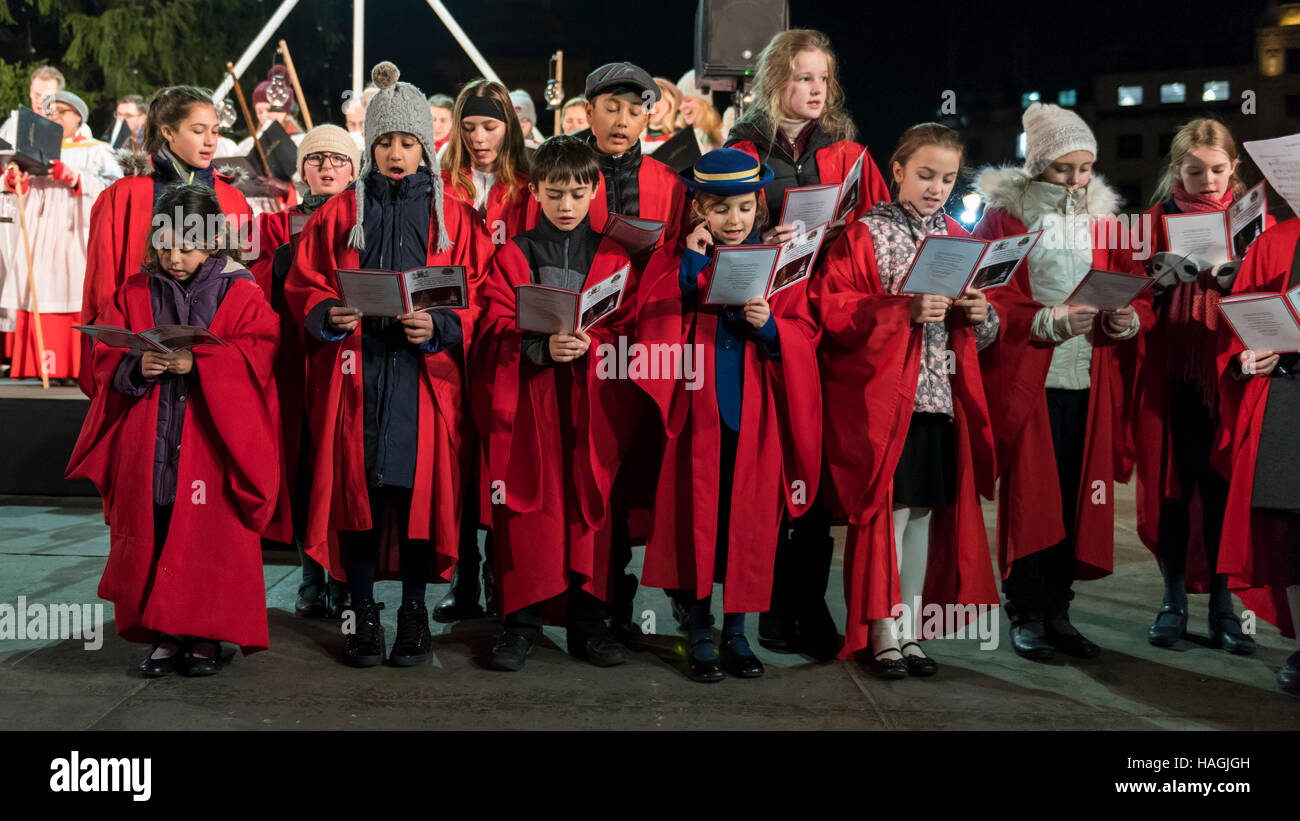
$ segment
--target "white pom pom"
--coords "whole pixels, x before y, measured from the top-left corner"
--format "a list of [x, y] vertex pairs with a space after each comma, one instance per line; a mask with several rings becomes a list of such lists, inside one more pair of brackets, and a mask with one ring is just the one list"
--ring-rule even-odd
[[373, 67], [371, 77], [373, 83], [381, 89], [390, 87], [396, 84], [400, 75], [399, 69], [391, 61], [383, 61]]

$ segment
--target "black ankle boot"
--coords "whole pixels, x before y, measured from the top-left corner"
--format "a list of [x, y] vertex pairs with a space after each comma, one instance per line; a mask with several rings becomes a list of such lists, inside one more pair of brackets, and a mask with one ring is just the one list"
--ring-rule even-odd
[[397, 615], [397, 628], [395, 641], [389, 657], [391, 664], [396, 667], [408, 667], [421, 665], [427, 660], [431, 647], [428, 613], [424, 602], [416, 600], [403, 601]]
[[370, 599], [354, 602], [354, 608], [344, 613], [345, 625], [349, 613], [355, 614], [354, 632], [346, 637], [346, 660], [356, 667], [373, 667], [383, 663], [385, 649], [384, 630], [380, 621], [379, 611], [385, 606]]
[[448, 592], [435, 606], [432, 617], [439, 622], [446, 623], [483, 616], [483, 608], [479, 605], [480, 587], [478, 577], [478, 566], [458, 561], [454, 569]]

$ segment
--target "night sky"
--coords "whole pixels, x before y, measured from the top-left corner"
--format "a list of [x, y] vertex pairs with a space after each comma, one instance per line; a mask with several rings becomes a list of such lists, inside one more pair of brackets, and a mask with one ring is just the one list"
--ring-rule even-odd
[[[1254, 30], [1265, 22], [1266, 0], [1207, 2], [1032, 3], [1028, 2], [880, 2], [796, 0], [790, 3], [791, 25], [818, 28], [829, 33], [841, 59], [841, 76], [862, 137], [879, 160], [888, 156], [903, 127], [934, 118], [944, 89], [956, 90], [959, 112], [991, 95], [1014, 106], [1022, 91], [1039, 88], [1050, 101], [1058, 87], [1080, 87], [1081, 93], [1097, 73], [1242, 64], [1254, 61]], [[560, 47], [566, 51], [566, 97], [581, 93], [584, 71], [604, 62], [627, 59], [673, 81], [692, 65], [695, 0], [624, 3], [606, 0], [447, 0], [448, 8], [509, 87], [527, 87], [536, 98], [543, 130], [550, 130], [540, 97], [551, 52]], [[426, 94], [455, 91], [477, 73], [424, 0], [370, 0], [367, 13], [366, 66], [391, 58]], [[326, 66], [299, 66], [309, 98], [335, 100], [351, 84], [349, 47], [345, 44]], [[291, 44], [312, 35], [316, 24], [350, 32], [351, 19], [312, 20], [313, 7], [305, 2], [291, 14], [283, 34]], [[277, 3], [265, 0], [268, 17]]]

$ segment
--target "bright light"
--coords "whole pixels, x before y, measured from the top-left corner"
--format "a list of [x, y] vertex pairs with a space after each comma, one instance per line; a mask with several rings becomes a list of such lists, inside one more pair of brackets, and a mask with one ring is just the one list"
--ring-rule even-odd
[[1143, 90], [1142, 86], [1121, 86], [1117, 88], [1118, 98], [1118, 104], [1121, 106], [1134, 106], [1143, 104]]
[[1017, 138], [1017, 158], [1025, 158], [1027, 150], [1027, 136], [1025, 132], [1021, 132]]
[[1229, 100], [1230, 92], [1229, 82], [1225, 81], [1211, 81], [1203, 83], [1203, 89], [1202, 100], [1206, 102], [1221, 101]]
[[976, 222], [978, 214], [978, 210], [981, 204], [981, 196], [976, 192], [972, 191], [964, 195], [961, 200], [963, 206], [963, 210], [960, 216], [960, 221], [964, 224], [970, 225]]

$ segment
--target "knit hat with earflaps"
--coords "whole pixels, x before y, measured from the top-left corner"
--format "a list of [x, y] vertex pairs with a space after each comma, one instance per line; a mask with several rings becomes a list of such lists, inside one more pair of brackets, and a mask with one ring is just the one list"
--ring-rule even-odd
[[1097, 141], [1092, 131], [1076, 112], [1055, 105], [1036, 102], [1030, 105], [1021, 116], [1026, 135], [1025, 170], [1031, 178], [1036, 178], [1054, 161], [1067, 154], [1081, 150], [1090, 152], [1095, 158], [1097, 154]]
[[349, 235], [348, 245], [359, 250], [364, 249], [364, 237], [365, 177], [374, 168], [373, 151], [375, 142], [386, 134], [401, 132], [413, 135], [421, 144], [432, 183], [432, 206], [437, 226], [436, 252], [444, 252], [452, 248], [443, 214], [444, 188], [441, 175], [436, 167], [432, 115], [426, 98], [421, 90], [411, 84], [398, 81], [400, 70], [391, 62], [385, 61], [373, 66], [371, 75], [372, 81], [379, 89], [367, 105], [364, 130], [366, 148], [355, 186], [357, 220]]

